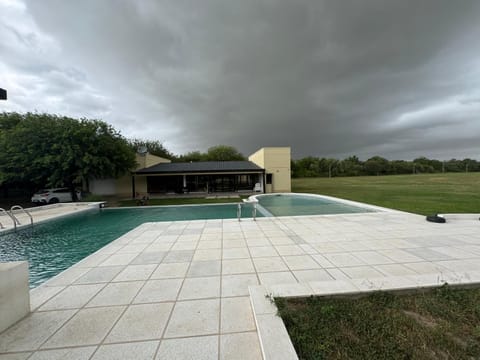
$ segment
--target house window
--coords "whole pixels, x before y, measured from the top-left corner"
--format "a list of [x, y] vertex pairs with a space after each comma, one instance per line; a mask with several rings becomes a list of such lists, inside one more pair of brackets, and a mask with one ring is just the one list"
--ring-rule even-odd
[[266, 174], [266, 184], [272, 184], [272, 175], [274, 174]]

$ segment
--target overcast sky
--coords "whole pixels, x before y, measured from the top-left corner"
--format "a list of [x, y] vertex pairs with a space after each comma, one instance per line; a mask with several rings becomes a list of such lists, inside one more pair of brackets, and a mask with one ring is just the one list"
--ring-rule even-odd
[[150, 0], [88, 0], [76, 1], [54, 0], [0, 0], [0, 87], [8, 89], [9, 100], [0, 102], [0, 111], [38, 111], [70, 116], [102, 119], [110, 123], [125, 136], [160, 140], [170, 150], [178, 154], [221, 144], [233, 145], [246, 155], [263, 146], [291, 146], [294, 159], [309, 155], [341, 158], [355, 154], [365, 159], [376, 154], [393, 159], [412, 159], [421, 155], [441, 159], [472, 157], [480, 160], [480, 0], [420, 0]]

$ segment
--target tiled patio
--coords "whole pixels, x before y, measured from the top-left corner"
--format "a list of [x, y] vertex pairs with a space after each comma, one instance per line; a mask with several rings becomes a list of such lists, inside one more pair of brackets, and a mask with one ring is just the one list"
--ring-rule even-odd
[[389, 279], [413, 281], [420, 286], [443, 274], [456, 274], [465, 280], [480, 267], [480, 221], [457, 220], [444, 224], [427, 223], [423, 217], [399, 212], [325, 216], [264, 218], [256, 220], [222, 220], [146, 223], [133, 230], [31, 292], [32, 314], [0, 335], [0, 359], [163, 359], [262, 359], [262, 354], [248, 286], [263, 285], [271, 293], [326, 293], [329, 287], [349, 292], [362, 290], [362, 284], [380, 284], [383, 289], [396, 287]]

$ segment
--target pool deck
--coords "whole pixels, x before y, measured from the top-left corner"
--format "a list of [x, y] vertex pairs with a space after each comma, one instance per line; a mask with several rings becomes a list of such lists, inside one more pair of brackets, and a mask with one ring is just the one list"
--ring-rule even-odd
[[[89, 210], [93, 208], [98, 208], [102, 202], [75, 202], [71, 203], [60, 203], [34, 207], [30, 208], [25, 208], [25, 210], [29, 212], [32, 217], [34, 224], [45, 221]], [[20, 223], [17, 227], [18, 228], [30, 226], [31, 222], [30, 217], [24, 212], [20, 210], [14, 210], [14, 214]], [[0, 234], [3, 232], [10, 231], [14, 229], [13, 219], [2, 213], [0, 213], [0, 221], [4, 227], [0, 229]]]
[[288, 217], [233, 220], [205, 220], [146, 223], [129, 232], [42, 285], [31, 291], [31, 314], [0, 335], [0, 360], [23, 359], [202, 359], [296, 359], [282, 323], [268, 297], [359, 293], [380, 289], [404, 289], [435, 286], [446, 282], [465, 285], [480, 283], [480, 220], [456, 218], [444, 224], [428, 223], [423, 216], [397, 212], [381, 212], [362, 214]]

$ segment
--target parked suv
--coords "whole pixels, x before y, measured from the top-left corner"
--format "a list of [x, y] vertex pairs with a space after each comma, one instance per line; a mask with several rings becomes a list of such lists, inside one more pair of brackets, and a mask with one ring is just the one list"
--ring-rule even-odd
[[52, 204], [60, 202], [69, 202], [73, 201], [71, 191], [67, 188], [54, 188], [52, 189], [44, 189], [40, 190], [33, 195], [31, 199], [32, 202], [38, 204]]

